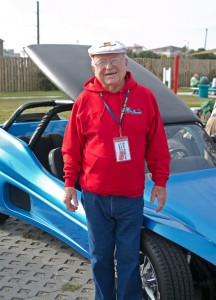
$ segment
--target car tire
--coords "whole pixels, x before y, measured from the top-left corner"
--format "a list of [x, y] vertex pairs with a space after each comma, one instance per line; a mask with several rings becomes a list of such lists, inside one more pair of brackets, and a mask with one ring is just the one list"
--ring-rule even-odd
[[146, 300], [160, 300], [183, 300], [193, 300], [194, 296], [193, 281], [191, 272], [187, 261], [186, 256], [180, 247], [158, 235], [146, 229], [143, 229], [141, 237], [141, 263], [140, 268], [143, 287], [143, 299]]
[[0, 214], [0, 223], [4, 223], [4, 221], [5, 221], [10, 217], [8, 215], [1, 213]]

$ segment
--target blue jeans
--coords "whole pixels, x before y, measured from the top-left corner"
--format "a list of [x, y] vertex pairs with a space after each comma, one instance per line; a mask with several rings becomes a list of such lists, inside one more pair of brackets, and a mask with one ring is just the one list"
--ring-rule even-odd
[[[142, 287], [140, 275], [139, 264], [140, 238], [143, 216], [143, 210], [144, 204], [143, 197], [133, 198], [114, 196], [101, 196], [89, 192], [83, 191], [82, 196], [82, 203], [86, 214], [88, 229], [89, 241], [89, 245], [93, 278], [95, 286], [95, 300], [142, 300]], [[117, 286], [115, 283], [115, 278], [114, 257], [116, 258], [117, 264]]]

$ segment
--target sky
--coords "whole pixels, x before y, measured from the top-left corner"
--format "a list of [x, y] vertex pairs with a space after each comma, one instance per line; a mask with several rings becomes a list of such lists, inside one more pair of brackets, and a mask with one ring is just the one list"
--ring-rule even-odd
[[110, 0], [106, 1], [100, 0], [32, 0], [0, 0], [0, 39], [4, 40], [4, 49], [13, 49], [18, 53], [22, 51], [24, 47], [33, 44], [37, 44], [37, 1], [39, 4], [39, 38], [41, 44], [77, 44], [91, 45], [100, 42], [117, 40], [125, 44], [129, 47], [135, 44], [142, 46], [149, 50], [156, 48], [168, 46], [185, 47], [196, 50], [204, 47], [208, 50], [216, 48], [216, 11], [215, 0], [182, 0], [178, 1], [172, 0], [135, 0], [131, 1], [127, 0]]

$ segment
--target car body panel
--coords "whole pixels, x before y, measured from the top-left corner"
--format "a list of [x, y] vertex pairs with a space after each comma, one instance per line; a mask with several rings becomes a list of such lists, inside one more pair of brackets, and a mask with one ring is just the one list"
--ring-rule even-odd
[[[37, 120], [36, 122], [32, 122], [14, 123], [12, 127], [9, 128], [8, 132], [13, 135], [16, 136], [30, 136], [35, 129], [37, 128], [38, 124]], [[66, 125], [68, 120], [64, 119], [60, 119], [62, 120], [54, 121], [50, 122], [44, 132], [44, 134], [53, 132], [58, 133], [63, 135], [65, 130]], [[0, 127], [1, 129], [1, 124]]]
[[[54, 177], [46, 170], [42, 166], [35, 156], [26, 144], [0, 128], [0, 142], [1, 140], [0, 156], [3, 158], [0, 163], [0, 210], [1, 212], [18, 218], [51, 233], [67, 243], [88, 258], [88, 243], [86, 222], [84, 212], [81, 204], [79, 207], [79, 211], [75, 214], [68, 212], [63, 202], [64, 190], [63, 182]], [[9, 185], [15, 186], [29, 195], [31, 204], [31, 210], [27, 211], [14, 205], [10, 198], [9, 189]], [[80, 191], [77, 196], [80, 198]]]
[[[57, 86], [68, 95], [71, 99], [75, 100], [83, 88], [83, 84], [91, 77], [94, 75], [91, 69], [91, 61], [87, 51], [90, 46], [84, 45], [33, 45], [25, 47], [25, 51], [37, 65], [46, 76]], [[164, 123], [183, 122], [200, 122], [199, 118], [170, 90], [153, 74], [130, 58], [129, 57], [128, 68], [132, 73], [135, 79], [140, 83], [150, 88], [154, 93], [156, 97]]]

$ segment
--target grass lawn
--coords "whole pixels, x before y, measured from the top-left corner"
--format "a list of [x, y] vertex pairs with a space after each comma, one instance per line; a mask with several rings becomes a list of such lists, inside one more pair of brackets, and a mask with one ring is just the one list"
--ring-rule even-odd
[[[190, 88], [179, 88], [178, 91], [178, 97], [183, 100], [185, 104], [189, 107], [200, 107], [201, 103], [211, 99], [214, 100], [214, 98], [210, 98], [206, 99], [207, 98], [201, 98], [196, 94], [192, 94]], [[186, 93], [182, 95], [181, 93]], [[188, 94], [189, 93], [191, 94]]]
[[[18, 107], [27, 102], [34, 101], [40, 101], [56, 99], [68, 99], [68, 96], [63, 93], [64, 92], [58, 91], [34, 91], [32, 92], [0, 92], [0, 124], [4, 123], [14, 112]], [[37, 111], [39, 112], [39, 109], [34, 109]], [[44, 108], [42, 108], [41, 111], [44, 111]], [[33, 112], [34, 108], [30, 111]]]
[[[16, 108], [25, 103], [31, 101], [42, 101], [50, 99], [68, 99], [68, 96], [62, 92], [57, 90], [58, 91], [44, 91], [22, 92], [0, 92], [0, 124], [4, 123], [8, 118], [12, 115]], [[190, 89], [186, 88], [178, 88], [178, 97], [182, 99], [188, 107], [199, 107], [202, 102], [207, 101], [207, 98], [200, 98], [196, 95], [193, 95]], [[67, 114], [61, 114], [65, 117], [68, 117], [69, 113], [65, 113]], [[181, 93], [186, 93], [189, 92], [192, 94], [187, 94], [182, 95]], [[215, 98], [208, 98], [213, 100]]]
[[200, 98], [196, 95], [178, 95], [179, 98], [189, 107], [200, 107], [201, 103], [208, 100], [209, 99], [204, 98]]

